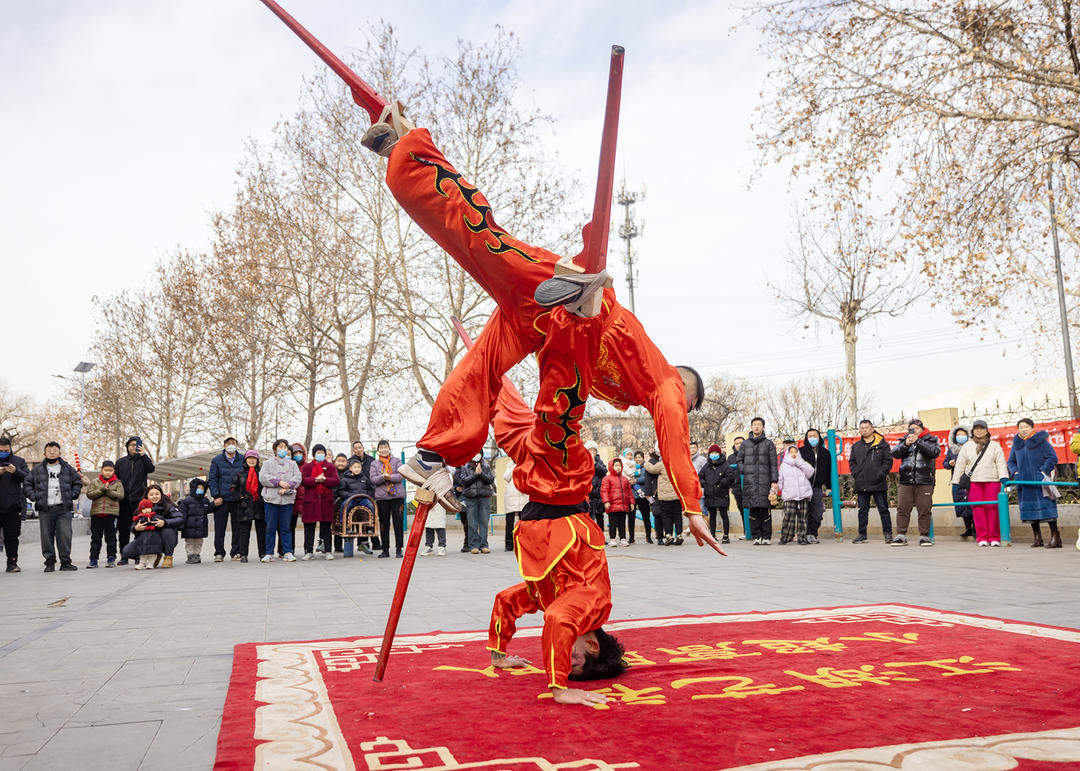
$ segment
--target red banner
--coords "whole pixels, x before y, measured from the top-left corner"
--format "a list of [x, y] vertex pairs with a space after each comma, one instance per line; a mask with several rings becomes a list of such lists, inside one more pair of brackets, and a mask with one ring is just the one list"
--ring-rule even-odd
[[[1037, 424], [1036, 430], [1047, 430], [1050, 435], [1050, 440], [1062, 464], [1076, 464], [1077, 456], [1068, 448], [1073, 435], [1080, 431], [1080, 421], [1066, 420]], [[1017, 434], [1015, 425], [989, 428], [991, 435], [1001, 446], [1007, 459], [1011, 450], [1013, 437]], [[842, 442], [842, 452], [834, 452], [834, 457], [839, 457], [838, 470], [840, 474], [849, 474], [848, 460], [852, 445], [861, 439], [858, 435], [849, 437], [837, 437], [837, 443]], [[930, 431], [938, 438], [943, 450], [936, 462], [937, 468], [942, 468], [948, 444], [949, 431]], [[905, 432], [883, 434], [890, 445], [894, 446], [906, 436]], [[899, 461], [894, 461], [893, 472], [899, 468]]]

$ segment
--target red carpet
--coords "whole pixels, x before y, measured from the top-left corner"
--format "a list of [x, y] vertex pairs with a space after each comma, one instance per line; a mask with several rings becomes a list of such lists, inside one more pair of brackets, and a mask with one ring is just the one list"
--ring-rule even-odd
[[[384, 684], [371, 681], [378, 638], [238, 645], [218, 743], [217, 768], [434, 769], [713, 769], [752, 766], [759, 769], [980, 768], [1059, 769], [1080, 767], [1080, 631], [900, 605], [885, 605], [613, 622], [607, 626], [631, 653], [632, 669], [619, 680], [585, 684], [605, 691], [616, 701], [604, 709], [556, 705], [546, 694], [542, 670], [514, 674], [489, 668], [485, 633], [435, 633], [398, 638]], [[510, 651], [538, 660], [539, 629], [522, 629]]]

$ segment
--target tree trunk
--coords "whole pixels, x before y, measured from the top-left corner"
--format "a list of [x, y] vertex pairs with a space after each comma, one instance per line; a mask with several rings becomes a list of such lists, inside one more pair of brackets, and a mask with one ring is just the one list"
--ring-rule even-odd
[[845, 321], [842, 325], [845, 353], [845, 377], [847, 389], [847, 428], [855, 428], [858, 424], [858, 403], [856, 365], [857, 324], [853, 321]]

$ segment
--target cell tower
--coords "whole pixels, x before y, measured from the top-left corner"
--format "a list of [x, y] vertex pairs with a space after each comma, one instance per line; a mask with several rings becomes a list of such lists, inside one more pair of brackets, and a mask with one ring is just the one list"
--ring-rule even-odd
[[618, 235], [626, 242], [626, 279], [629, 295], [629, 306], [632, 313], [636, 313], [634, 288], [637, 282], [637, 272], [635, 266], [635, 257], [631, 241], [643, 233], [644, 223], [639, 224], [632, 219], [631, 207], [640, 200], [644, 200], [646, 194], [644, 185], [640, 191], [628, 191], [624, 179], [617, 194], [616, 203], [624, 208], [624, 219], [619, 225]]

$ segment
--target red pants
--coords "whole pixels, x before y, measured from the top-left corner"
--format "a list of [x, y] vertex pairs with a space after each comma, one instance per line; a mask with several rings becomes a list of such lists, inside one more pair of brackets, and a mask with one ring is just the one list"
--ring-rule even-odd
[[[406, 134], [394, 147], [387, 167], [387, 184], [405, 211], [499, 304], [472, 349], [461, 360], [441, 388], [420, 446], [438, 453], [451, 465], [462, 465], [483, 446], [501, 387], [501, 376], [531, 352], [540, 355], [548, 329], [558, 315], [537, 306], [532, 297], [537, 285], [552, 276], [557, 255], [514, 239], [496, 224], [486, 198], [454, 169], [433, 144], [427, 129], [416, 129]], [[598, 344], [588, 351], [573, 353], [582, 379], [554, 378], [550, 384], [552, 392], [561, 390], [563, 395], [542, 392], [537, 402], [537, 414], [554, 418], [547, 439], [537, 438], [529, 449], [544, 454], [534, 464], [547, 464], [536, 483], [564, 472], [562, 466], [577, 471], [577, 455], [558, 434], [563, 410], [579, 411], [568, 403], [580, 396], [594, 395], [622, 409], [634, 404], [644, 406], [654, 417], [660, 449], [685, 511], [700, 513], [700, 483], [689, 457], [686, 399], [681, 377], [649, 339], [637, 318], [621, 307], [608, 288], [598, 323], [603, 327]]]
[[[996, 504], [972, 506], [973, 516], [977, 541], [1001, 541], [998, 506]], [[969, 491], [968, 500], [979, 501], [985, 501], [996, 500], [1002, 486], [998, 480], [993, 482], [972, 482]]]

